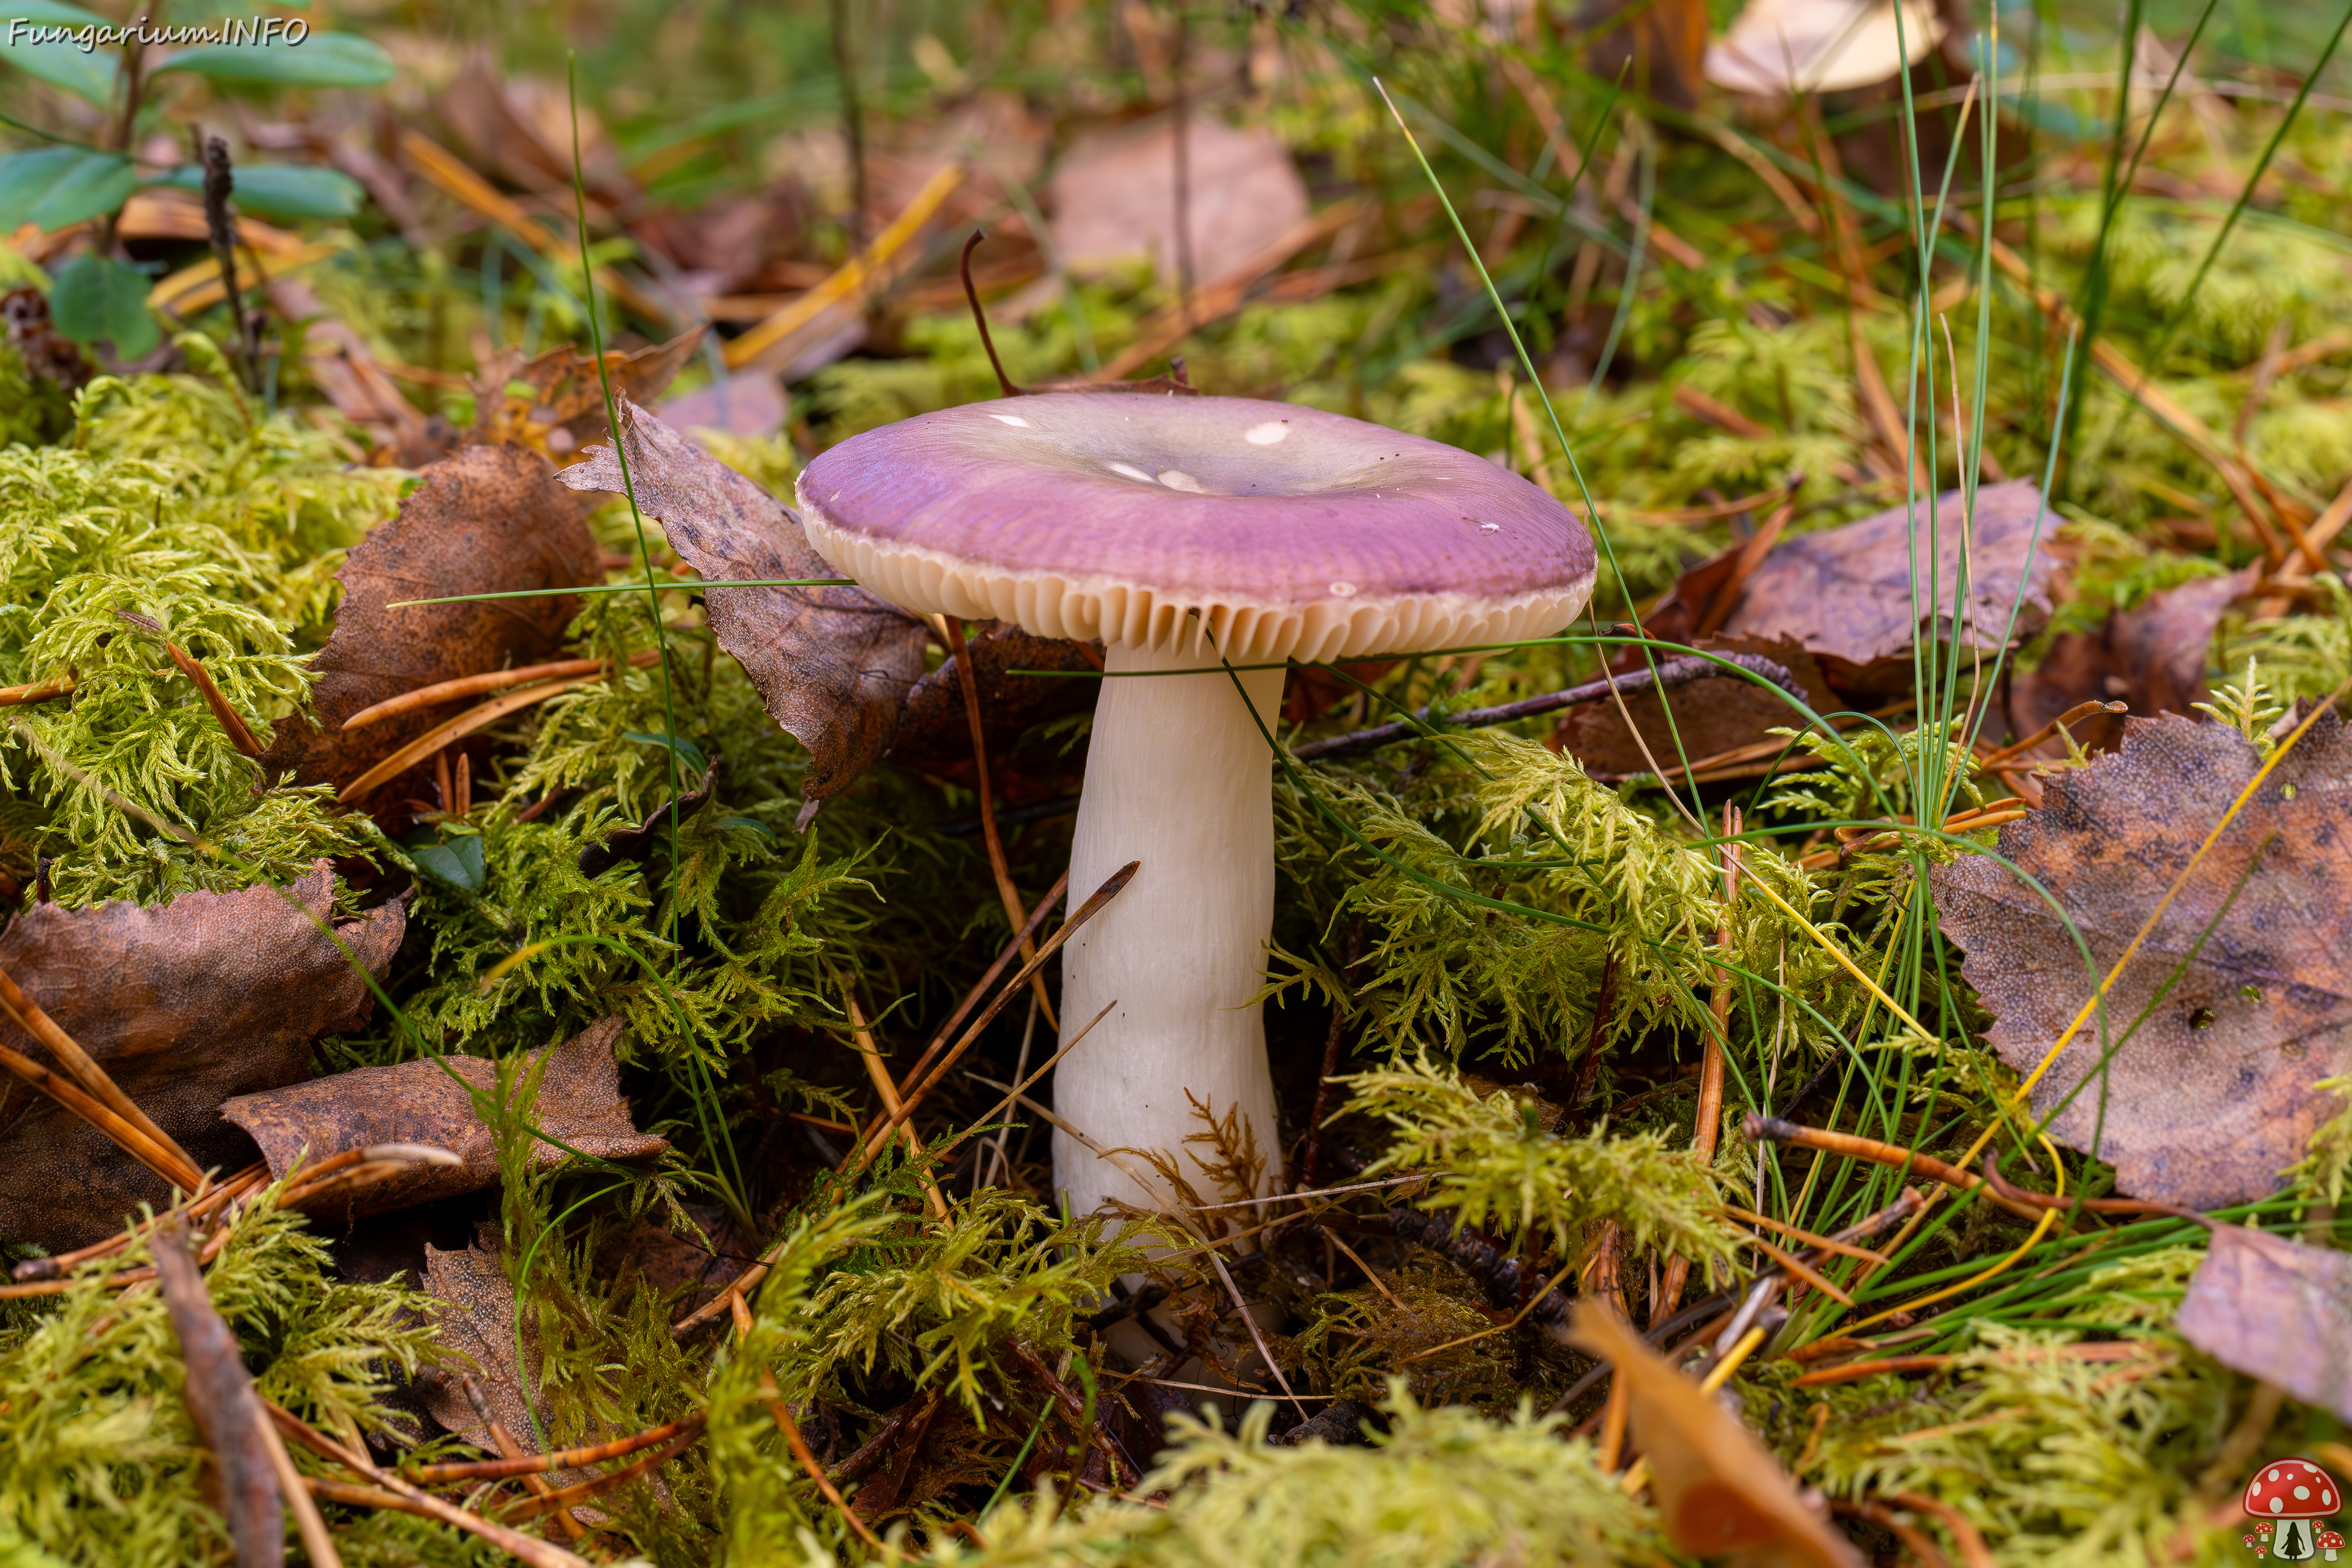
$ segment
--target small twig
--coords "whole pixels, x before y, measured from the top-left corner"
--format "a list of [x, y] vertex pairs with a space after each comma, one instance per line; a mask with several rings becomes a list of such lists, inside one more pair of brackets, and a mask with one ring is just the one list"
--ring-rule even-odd
[[782, 1398], [772, 1373], [763, 1371], [761, 1377], [761, 1393], [773, 1422], [784, 1436], [796, 1460], [819, 1488], [821, 1492], [864, 1542], [877, 1550], [883, 1550], [883, 1542], [851, 1507], [818, 1461]]
[[[482, 1424], [491, 1445], [503, 1458], [510, 1461], [527, 1457], [519, 1443], [496, 1415], [478, 1380], [468, 1374], [462, 1379], [462, 1391]], [[553, 1494], [553, 1489], [541, 1472], [524, 1470], [518, 1475], [526, 1489], [536, 1499], [545, 1500]], [[567, 1510], [558, 1509], [555, 1517], [570, 1541], [579, 1542], [588, 1531]], [[508, 1510], [509, 1517], [513, 1517], [513, 1510]]]
[[698, 1430], [708, 1422], [706, 1414], [698, 1412], [630, 1436], [597, 1445], [549, 1453], [478, 1461], [458, 1461], [413, 1467], [403, 1473], [421, 1486], [499, 1480], [568, 1468], [577, 1468], [626, 1456], [666, 1442], [690, 1430]]
[[27, 705], [70, 694], [78, 684], [75, 675], [68, 674], [45, 680], [0, 689], [0, 707]]
[[[623, 1468], [596, 1476], [505, 1509], [504, 1517], [520, 1522], [553, 1514], [560, 1521], [571, 1520], [570, 1508], [600, 1497], [646, 1475], [681, 1454], [701, 1437], [700, 1426], [681, 1432], [654, 1452]], [[526, 1486], [539, 1479], [534, 1476], [524, 1476]], [[574, 1526], [579, 1531], [574, 1540], [587, 1533], [584, 1528]]]
[[[343, 721], [340, 728], [346, 732], [440, 703], [548, 679], [601, 676], [608, 663], [600, 658], [557, 661], [476, 674], [423, 687], [383, 700], [358, 711]], [[659, 650], [646, 649], [631, 656], [630, 662], [635, 668], [647, 668], [660, 660]]]
[[2074, 706], [2027, 737], [1999, 748], [1976, 759], [1977, 768], [1989, 770], [2032, 750], [2074, 725], [2098, 714], [2123, 714], [2128, 711], [2128, 703], [2091, 700]]
[[1221, 1280], [1224, 1285], [1268, 1370], [1286, 1397], [1289, 1399], [1302, 1420], [1310, 1419], [1311, 1415], [1292, 1389], [1250, 1312], [1248, 1307], [1220, 1253], [1213, 1249], [1207, 1255]]
[[1060, 1047], [1047, 1061], [1026, 1076], [985, 1113], [974, 1120], [971, 1125], [983, 1127], [1011, 1109], [1014, 1102], [1081, 1043], [1118, 1002], [1114, 997], [1066, 1044]]
[[1939, 1370], [1951, 1364], [1958, 1357], [1947, 1354], [1929, 1354], [1855, 1362], [1801, 1374], [1792, 1381], [1791, 1386], [1803, 1387], [1820, 1386], [1858, 1380], [1864, 1377], [1916, 1371]]
[[137, 612], [117, 611], [119, 619], [160, 639], [177, 668], [193, 681], [233, 746], [243, 755], [257, 761], [265, 752], [241, 715], [234, 709], [204, 666], [169, 638], [159, 621]]
[[[1294, 758], [1302, 761], [1358, 753], [1446, 729], [1475, 729], [1505, 723], [1609, 698], [1612, 688], [1620, 694], [1635, 693], [1656, 687], [1670, 688], [1726, 672], [1716, 658], [1687, 657], [1658, 664], [1654, 676], [1645, 668], [1507, 704], [1440, 715], [1424, 707], [1411, 721], [1400, 721], [1347, 734], [1306, 742], [1291, 749]], [[1717, 657], [1793, 692], [1800, 690], [1794, 676], [1778, 662], [1756, 654], [1728, 653]]]
[[[852, 1027], [855, 1045], [887, 1112], [896, 1113], [901, 1107], [896, 1085], [853, 994], [835, 973], [835, 984], [843, 984], [844, 1000]], [[901, 1126], [898, 1131], [908, 1150], [909, 1163], [918, 1167], [934, 1218], [947, 1219], [950, 1209], [935, 1179], [920, 1165], [925, 1158], [925, 1146], [912, 1127]]]
[[984, 350], [1003, 396], [1009, 398], [1024, 395], [1024, 389], [1012, 382], [1002, 363], [972, 278], [971, 258], [973, 251], [985, 237], [985, 233], [976, 227], [962, 247], [959, 263], [960, 277]]

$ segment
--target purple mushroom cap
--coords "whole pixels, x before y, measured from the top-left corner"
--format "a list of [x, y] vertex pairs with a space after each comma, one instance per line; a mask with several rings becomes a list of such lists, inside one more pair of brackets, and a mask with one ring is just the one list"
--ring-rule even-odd
[[810, 542], [831, 563], [880, 595], [921, 613], [1013, 621], [1036, 634], [1166, 648], [1184, 636], [1189, 616], [1225, 658], [1308, 661], [1515, 639], [1557, 632], [1588, 599], [1595, 574], [1595, 549], [1579, 519], [1539, 488], [1463, 450], [1317, 409], [1251, 399], [1067, 392], [1026, 396], [933, 412], [854, 437], [819, 456], [802, 474], [797, 492]]

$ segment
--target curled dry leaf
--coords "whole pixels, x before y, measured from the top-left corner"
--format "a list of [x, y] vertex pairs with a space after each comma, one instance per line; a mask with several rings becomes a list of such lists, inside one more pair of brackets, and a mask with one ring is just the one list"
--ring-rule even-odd
[[2352, 1255], [2305, 1245], [2243, 1226], [2215, 1226], [2209, 1251], [2191, 1280], [2174, 1325], [2192, 1345], [2233, 1370], [2277, 1386], [2293, 1397], [2352, 1422]]
[[712, 755], [700, 781], [691, 790], [656, 808], [637, 826], [617, 829], [597, 843], [585, 846], [577, 853], [576, 863], [583, 876], [593, 878], [625, 862], [642, 862], [655, 853], [667, 848], [674, 825], [680, 826], [711, 801], [725, 773], [725, 757], [722, 753]]
[[[341, 948], [314, 923], [331, 913], [329, 866], [323, 861], [288, 889], [255, 888], [230, 894], [188, 893], [153, 909], [119, 900], [77, 910], [38, 903], [16, 915], [0, 938], [0, 966], [101, 1065], [125, 1093], [205, 1167], [238, 1168], [252, 1159], [245, 1136], [219, 1115], [223, 1100], [296, 1082], [306, 1076], [315, 1038], [360, 1026], [371, 1013], [372, 994], [342, 951], [381, 976], [405, 931], [402, 907], [390, 903], [333, 928]], [[141, 1203], [167, 1206], [164, 1182], [126, 1157], [103, 1134], [11, 1079], [0, 1094], [0, 1238], [66, 1249], [114, 1233]], [[12, 1047], [45, 1061], [46, 1052], [8, 1025], [0, 1033]]]
[[[449, 1150], [460, 1158], [457, 1165], [417, 1164], [364, 1187], [335, 1189], [329, 1215], [338, 1223], [481, 1190], [499, 1179], [496, 1145], [467, 1089], [496, 1093], [495, 1064], [480, 1058], [454, 1057], [357, 1069], [227, 1101], [220, 1113], [254, 1138], [276, 1179], [341, 1152], [387, 1143], [422, 1143]], [[664, 1139], [637, 1132], [619, 1088], [614, 1047], [625, 1025], [612, 1016], [541, 1054], [548, 1059], [532, 1114], [545, 1136], [593, 1157], [624, 1161], [654, 1157], [668, 1149]], [[531, 1152], [534, 1167], [550, 1169], [566, 1157], [561, 1149], [542, 1141]]]
[[[1669, 731], [1660, 692], [1654, 689], [1625, 694], [1624, 702], [1657, 764], [1671, 769], [1677, 766], [1676, 734], [1681, 738], [1681, 754], [1694, 764], [1769, 740], [1773, 728], [1801, 728], [1804, 719], [1789, 702], [1752, 680], [1728, 674], [1696, 679], [1663, 693], [1674, 719]], [[1650, 767], [1613, 700], [1581, 705], [1564, 713], [1552, 743], [1578, 758], [1594, 776], [1607, 778], [1648, 772]], [[1809, 705], [1821, 713], [1837, 707], [1816, 660], [1796, 643], [1742, 637], [1707, 637], [1694, 645], [1716, 653], [1740, 652], [1759, 654], [1787, 668]], [[1645, 668], [1637, 656], [1618, 661], [1619, 675]]]
[[[2312, 1084], [2352, 1069], [2352, 977], [2345, 922], [2352, 914], [2352, 807], [2342, 781], [2352, 773], [2352, 732], [2324, 715], [2221, 834], [2106, 995], [2105, 1036], [2116, 1048], [2103, 1075], [2101, 1026], [2087, 1024], [2033, 1089], [2031, 1101], [2058, 1139], [2114, 1163], [2120, 1190], [2134, 1196], [2202, 1209], [2251, 1201], [2273, 1191], [2336, 1102]], [[2111, 969], [2263, 760], [2232, 727], [2171, 717], [2128, 721], [2120, 752], [2051, 779], [2044, 806], [2001, 828], [1998, 851], [2047, 888], [2087, 943], [2098, 978]], [[1997, 1018], [1987, 1040], [2012, 1068], [2031, 1073], [2092, 994], [2095, 983], [2061, 916], [1996, 859], [1971, 855], [1929, 874], [1944, 932], [1967, 952], [1962, 973]]]
[[[1102, 668], [1082, 643], [1034, 636], [1009, 623], [988, 623], [967, 642], [961, 658], [970, 658], [991, 762], [1006, 800], [1025, 798], [1008, 763], [1013, 745], [1027, 729], [1043, 721], [1092, 710], [1100, 684], [1090, 678]], [[925, 674], [909, 691], [889, 760], [931, 774], [970, 783], [973, 751], [960, 669], [951, 660]], [[1068, 670], [1066, 676], [1026, 676], [1009, 673], [1017, 669]]]
[[[1915, 526], [1908, 508], [1899, 506], [1844, 526], [1782, 541], [1768, 552], [1742, 586], [1739, 600], [1719, 627], [1726, 637], [1793, 642], [1817, 657], [1832, 687], [1853, 696], [1910, 691], [1913, 678], [1911, 653], [1921, 623], [1933, 616], [1937, 637], [1986, 651], [2000, 646], [2017, 606], [2016, 634], [2028, 636], [2046, 621], [2058, 560], [2035, 536], [2037, 521], [2045, 539], [2053, 526], [2032, 483], [2013, 480], [1978, 490], [1972, 539], [1966, 539], [1960, 493], [1949, 492], [1937, 502], [1932, 530], [1924, 506]], [[1684, 574], [1670, 597], [1644, 620], [1654, 636], [1685, 641], [1735, 569], [1741, 552], [1736, 548]], [[1936, 583], [1912, 583], [1916, 532], [1916, 559], [1937, 561]], [[1966, 605], [1956, 604], [1964, 542], [1968, 545], [1969, 590]]]
[[1611, 1363], [1628, 1393], [1630, 1429], [1652, 1467], [1652, 1487], [1662, 1525], [1674, 1544], [1685, 1551], [1745, 1564], [1811, 1564], [1817, 1568], [1862, 1568], [1864, 1560], [1850, 1542], [1804, 1505], [1792, 1480], [1761, 1442], [1695, 1383], [1676, 1371], [1608, 1308], [1588, 1298], [1577, 1307], [1569, 1342]]
[[[719, 646], [743, 664], [772, 717], [810, 752], [802, 826], [823, 801], [841, 793], [891, 746], [908, 692], [921, 673], [925, 629], [912, 617], [856, 587], [751, 588], [708, 593], [709, 623]], [[660, 522], [673, 550], [704, 577], [716, 581], [828, 579], [837, 574], [807, 543], [798, 514], [752, 481], [725, 466], [632, 401], [619, 405], [629, 472], [640, 510]], [[558, 478], [575, 489], [623, 490], [623, 475], [612, 447], [598, 447]]]
[[578, 500], [550, 482], [547, 460], [520, 447], [467, 447], [424, 469], [422, 485], [357, 545], [336, 575], [344, 589], [332, 634], [312, 664], [318, 729], [284, 721], [262, 764], [268, 771], [294, 768], [302, 782], [345, 785], [449, 715], [432, 710], [412, 712], [346, 733], [340, 727], [352, 714], [404, 692], [462, 677], [542, 660], [556, 652], [580, 601], [562, 595], [389, 609], [394, 603], [460, 595], [572, 587], [601, 581], [597, 551], [584, 526]]
[[184, 1399], [206, 1458], [202, 1484], [207, 1500], [227, 1522], [238, 1568], [276, 1568], [284, 1562], [284, 1525], [278, 1480], [263, 1432], [264, 1414], [236, 1337], [214, 1307], [201, 1269], [181, 1229], [172, 1226], [156, 1231], [151, 1244], [156, 1273], [184, 1363]]
[[[2026, 738], [2081, 702], [2122, 700], [2141, 718], [2165, 712], [2193, 715], [2195, 703], [2207, 700], [2206, 668], [2221, 616], [2232, 601], [2254, 590], [2260, 565], [2250, 565], [2238, 573], [2198, 580], [2152, 595], [2135, 609], [2114, 613], [2097, 633], [2068, 633], [2055, 637], [2037, 668], [2014, 679], [2008, 704], [2010, 726], [2014, 735]], [[2122, 737], [2120, 720], [2101, 716], [2072, 726], [2076, 741], [2087, 747], [2112, 748]], [[2035, 752], [2051, 758], [2065, 755], [2063, 742], [2053, 737]]]

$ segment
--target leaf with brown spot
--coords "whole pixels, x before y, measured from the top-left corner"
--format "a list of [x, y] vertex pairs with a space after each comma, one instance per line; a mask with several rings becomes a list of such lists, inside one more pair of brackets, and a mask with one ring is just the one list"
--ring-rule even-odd
[[[2135, 609], [2114, 613], [2097, 633], [2065, 633], [2054, 638], [2037, 668], [2014, 678], [2007, 707], [2012, 734], [2026, 738], [2081, 702], [2122, 700], [2140, 718], [2166, 712], [2193, 715], [2195, 703], [2208, 700], [2205, 670], [2221, 616], [2232, 601], [2254, 590], [2261, 570], [2257, 564], [2238, 573], [2198, 580], [2154, 594]], [[2076, 740], [2087, 749], [2112, 749], [2123, 733], [2119, 719], [2099, 717], [2070, 726]], [[2027, 755], [2064, 757], [2063, 742], [2054, 737]]]
[[[308, 1075], [313, 1040], [364, 1023], [373, 996], [339, 946], [313, 922], [329, 915], [331, 889], [327, 861], [286, 889], [255, 888], [229, 894], [187, 893], [153, 909], [121, 900], [79, 909], [39, 903], [16, 915], [0, 937], [0, 966], [104, 1068], [123, 1092], [203, 1165], [228, 1171], [251, 1163], [251, 1143], [219, 1114], [224, 1100], [299, 1081]], [[10, 1079], [0, 1089], [0, 1239], [40, 1242], [54, 1250], [89, 1244], [114, 1233], [141, 1203], [167, 1206], [167, 1186], [87, 1123]], [[405, 931], [403, 909], [395, 902], [334, 927], [336, 938], [374, 975], [383, 973]], [[11, 1025], [0, 1025], [0, 1040], [38, 1060], [47, 1054]]]
[[1801, 1563], [1821, 1568], [1863, 1568], [1864, 1559], [1849, 1541], [1805, 1506], [1790, 1477], [1759, 1439], [1690, 1379], [1681, 1374], [1608, 1308], [1588, 1299], [1577, 1307], [1570, 1342], [1609, 1363], [1628, 1393], [1630, 1429], [1651, 1467], [1651, 1486], [1663, 1528], [1674, 1544], [1684, 1551], [1748, 1564]]
[[[1925, 506], [1915, 527], [1908, 508], [1899, 506], [1841, 527], [1784, 540], [1769, 551], [1742, 586], [1741, 597], [1719, 628], [1726, 637], [1794, 642], [1817, 657], [1832, 687], [1851, 696], [1908, 693], [1913, 679], [1911, 654], [1920, 624], [1933, 616], [1938, 637], [1988, 651], [2000, 645], [2023, 583], [2015, 632], [2028, 636], [2043, 624], [2051, 609], [2050, 589], [2060, 563], [2045, 545], [2056, 521], [2044, 514], [2039, 491], [2028, 481], [2012, 481], [1979, 489], [1969, 560], [1969, 603], [1956, 605], [1966, 517], [1958, 491], [1948, 493], [1936, 505], [1933, 538]], [[1683, 574], [1670, 597], [1643, 619], [1653, 637], [1685, 641], [1740, 558], [1737, 548]], [[1914, 536], [1922, 574], [1916, 600], [1913, 590]], [[1923, 571], [1931, 556], [1938, 563], [1933, 584]], [[2033, 539], [2038, 518], [2043, 542]]]
[[516, 447], [468, 447], [428, 467], [394, 517], [369, 531], [335, 575], [344, 589], [331, 637], [314, 660], [313, 704], [321, 727], [283, 721], [262, 765], [271, 773], [292, 767], [303, 782], [348, 785], [373, 764], [450, 716], [444, 710], [422, 710], [346, 732], [340, 726], [352, 714], [399, 694], [457, 678], [543, 660], [560, 649], [564, 630], [580, 606], [577, 597], [559, 595], [390, 609], [394, 603], [461, 595], [572, 587], [602, 581], [598, 552], [583, 523], [579, 500], [553, 483], [545, 458]]
[[[222, 1115], [254, 1138], [276, 1179], [344, 1152], [393, 1142], [430, 1144], [458, 1155], [457, 1166], [418, 1165], [363, 1187], [334, 1190], [330, 1207], [313, 1210], [338, 1223], [478, 1191], [499, 1180], [496, 1144], [463, 1083], [486, 1095], [496, 1091], [496, 1064], [478, 1057], [452, 1057], [356, 1069], [257, 1094], [236, 1097], [220, 1107]], [[541, 1054], [547, 1062], [531, 1113], [542, 1134], [585, 1154], [615, 1162], [650, 1158], [668, 1149], [664, 1139], [637, 1132], [619, 1087], [614, 1047], [625, 1025], [612, 1016]], [[534, 1169], [551, 1169], [567, 1157], [562, 1149], [540, 1141], [530, 1153]]]
[[[486, 1396], [491, 1414], [526, 1454], [541, 1452], [525, 1388], [538, 1386], [541, 1362], [537, 1337], [526, 1313], [518, 1360], [515, 1290], [499, 1260], [497, 1226], [485, 1221], [471, 1246], [457, 1250], [425, 1247], [425, 1290], [442, 1305], [435, 1324], [442, 1347], [461, 1353], [467, 1362], [441, 1364], [419, 1381], [427, 1410], [444, 1427], [486, 1451], [496, 1452], [492, 1437], [464, 1390], [463, 1380], [470, 1373]], [[578, 1472], [559, 1472], [554, 1479], [558, 1486], [583, 1477]]]
[[263, 1432], [264, 1414], [236, 1340], [213, 1305], [202, 1271], [181, 1229], [171, 1226], [155, 1233], [151, 1243], [154, 1267], [184, 1364], [184, 1400], [206, 1457], [200, 1482], [207, 1501], [226, 1519], [235, 1548], [237, 1568], [278, 1568], [285, 1559], [282, 1501], [278, 1478]]
[[2243, 1226], [2215, 1226], [2207, 1257], [2193, 1276], [2174, 1325], [2191, 1344], [2232, 1370], [2276, 1385], [2296, 1399], [2352, 1422], [2352, 1255], [2298, 1243]]
[[[823, 801], [838, 795], [891, 747], [908, 693], [921, 672], [925, 630], [919, 621], [857, 587], [728, 589], [707, 593], [708, 616], [717, 644], [741, 662], [772, 718], [811, 752], [801, 825]], [[704, 577], [716, 581], [828, 579], [838, 575], [808, 544], [797, 514], [754, 482], [727, 467], [635, 404], [624, 399], [620, 410], [631, 482], [641, 510], [659, 521], [674, 551]], [[557, 477], [573, 489], [621, 491], [624, 479], [613, 447], [598, 447]]]
[[[2118, 1188], [2134, 1196], [2204, 1210], [2253, 1200], [2273, 1192], [2336, 1102], [2313, 1083], [2352, 1068], [2352, 731], [2324, 715], [2220, 836], [2107, 994], [2105, 1032], [2116, 1053], [2103, 1074], [2102, 1026], [2087, 1023], [2033, 1089], [2031, 1102], [2058, 1139], [2115, 1164]], [[1998, 852], [2042, 882], [2081, 931], [2099, 978], [2105, 976], [2263, 761], [2233, 727], [2170, 717], [2127, 721], [2121, 751], [2049, 780], [2044, 806], [2000, 829]], [[2067, 928], [2032, 889], [1990, 858], [1971, 855], [1929, 873], [1944, 933], [1966, 951], [1962, 973], [1997, 1019], [1987, 1043], [2019, 1073], [2032, 1072], [2093, 993], [2095, 982]]]

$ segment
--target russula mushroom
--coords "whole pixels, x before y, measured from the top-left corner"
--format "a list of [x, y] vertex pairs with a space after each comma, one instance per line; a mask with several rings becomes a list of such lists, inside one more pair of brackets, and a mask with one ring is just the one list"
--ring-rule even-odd
[[2306, 1562], [2318, 1554], [2315, 1521], [2327, 1519], [2341, 1508], [2341, 1490], [2327, 1472], [2306, 1459], [2289, 1458], [2268, 1463], [2249, 1480], [2242, 1502], [2243, 1511], [2258, 1519], [2273, 1521], [2276, 1528], [2271, 1550], [2280, 1561]]
[[1927, 0], [1902, 0], [1899, 19], [1896, 0], [1749, 0], [1723, 37], [1708, 45], [1702, 69], [1709, 82], [1733, 91], [1769, 98], [1848, 90], [1886, 80], [1922, 60], [1944, 37], [1947, 25]]
[[[1270, 747], [1286, 660], [1308, 662], [1506, 641], [1557, 632], [1585, 605], [1595, 575], [1595, 550], [1575, 516], [1537, 487], [1462, 450], [1311, 408], [1245, 399], [1065, 392], [940, 410], [854, 437], [821, 454], [801, 475], [797, 497], [812, 546], [881, 598], [919, 613], [1010, 621], [1037, 635], [1104, 641], [1107, 670], [1093, 724], [1068, 877], [1076, 898], [1132, 859], [1142, 864], [1134, 882], [1063, 950], [1063, 1043], [1117, 1003], [1056, 1070], [1056, 1112], [1098, 1145], [1202, 1158], [1196, 1103], [1222, 1121], [1237, 1110], [1265, 1164], [1260, 1191], [1279, 1178], [1281, 1160], [1258, 1002], [1275, 894]], [[1055, 1177], [1082, 1215], [1110, 1195], [1150, 1207], [1167, 1204], [1134, 1154], [1105, 1162], [1057, 1129]], [[1213, 1200], [1213, 1188], [1188, 1161], [1180, 1168]]]

